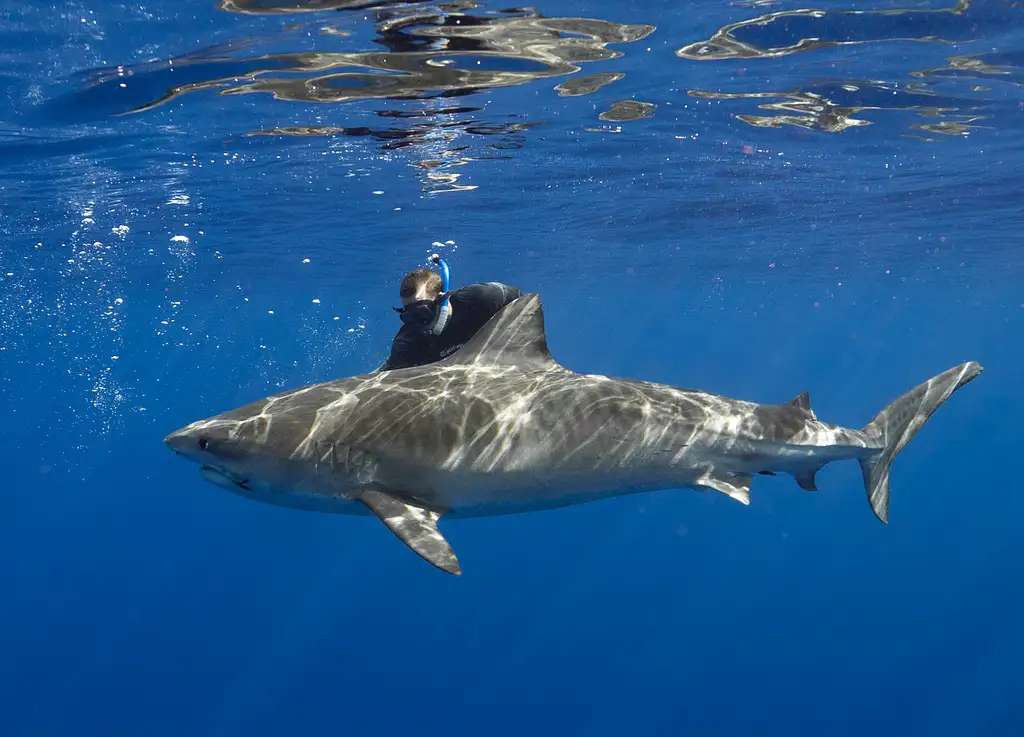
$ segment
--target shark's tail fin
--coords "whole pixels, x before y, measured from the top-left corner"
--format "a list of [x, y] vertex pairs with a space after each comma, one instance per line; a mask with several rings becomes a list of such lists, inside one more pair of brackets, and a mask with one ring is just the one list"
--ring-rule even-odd
[[953, 392], [979, 375], [984, 368], [978, 362], [967, 362], [939, 374], [907, 392], [882, 409], [862, 431], [884, 447], [879, 453], [859, 459], [869, 502], [876, 517], [885, 524], [888, 520], [890, 467], [893, 459], [910, 441], [928, 419], [945, 401]]

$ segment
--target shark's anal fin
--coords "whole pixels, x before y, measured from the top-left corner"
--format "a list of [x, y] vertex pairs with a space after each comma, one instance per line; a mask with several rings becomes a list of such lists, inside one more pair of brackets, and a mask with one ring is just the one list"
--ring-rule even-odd
[[367, 488], [360, 493], [360, 501], [367, 507], [406, 545], [425, 560], [441, 570], [456, 575], [461, 575], [461, 569], [451, 546], [438, 529], [437, 524], [441, 516], [439, 512], [407, 502], [376, 488]]
[[[792, 475], [801, 488], [808, 491], [818, 491], [815, 476], [820, 467], [807, 471], [797, 472]], [[760, 475], [773, 476], [777, 475], [775, 471], [766, 471], [763, 470], [756, 472]]]
[[750, 504], [750, 489], [752, 482], [752, 475], [744, 474], [727, 474], [710, 471], [697, 479], [697, 485], [702, 487], [709, 488], [727, 495], [736, 500], [746, 505]]
[[818, 489], [816, 483], [816, 473], [820, 470], [821, 466], [813, 469], [798, 472], [793, 474], [794, 478], [799, 486], [803, 489], [809, 491], [817, 491]]

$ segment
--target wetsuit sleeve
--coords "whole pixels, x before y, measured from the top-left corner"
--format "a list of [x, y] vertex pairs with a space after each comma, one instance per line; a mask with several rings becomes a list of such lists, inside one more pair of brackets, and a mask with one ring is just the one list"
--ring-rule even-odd
[[488, 319], [508, 304], [521, 296], [521, 291], [516, 287], [497, 282], [488, 282], [469, 286], [460, 290], [466, 300], [473, 304], [474, 309], [486, 315]]

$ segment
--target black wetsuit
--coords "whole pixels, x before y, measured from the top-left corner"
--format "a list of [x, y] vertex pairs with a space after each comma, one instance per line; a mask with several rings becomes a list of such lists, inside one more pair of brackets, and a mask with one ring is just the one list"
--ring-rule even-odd
[[429, 364], [440, 360], [454, 352], [472, 338], [483, 325], [506, 305], [522, 295], [518, 288], [495, 282], [487, 282], [463, 287], [450, 293], [451, 311], [447, 322], [440, 335], [426, 334], [419, 328], [404, 324], [394, 339], [390, 356], [380, 370], [389, 370]]

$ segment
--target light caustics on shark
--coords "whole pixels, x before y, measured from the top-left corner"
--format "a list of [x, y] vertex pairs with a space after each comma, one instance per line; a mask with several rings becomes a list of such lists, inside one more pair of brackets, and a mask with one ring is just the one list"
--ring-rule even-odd
[[937, 375], [887, 405], [862, 430], [848, 429], [818, 420], [805, 393], [784, 404], [765, 405], [660, 384], [574, 373], [555, 362], [549, 354], [539, 296], [530, 293], [509, 304], [456, 353], [435, 364], [342, 379], [289, 391], [187, 426], [164, 438], [171, 450], [205, 467], [204, 476], [245, 497], [280, 506], [324, 512], [375, 515], [410, 548], [444, 572], [461, 573], [454, 551], [437, 527], [440, 519], [504, 514], [561, 507], [619, 495], [670, 488], [714, 489], [747, 505], [755, 474], [790, 473], [804, 489], [815, 490], [815, 472], [830, 461], [858, 459], [871, 507], [879, 520], [888, 521], [890, 463], [953, 391], [982, 373], [981, 365], [970, 361]]

